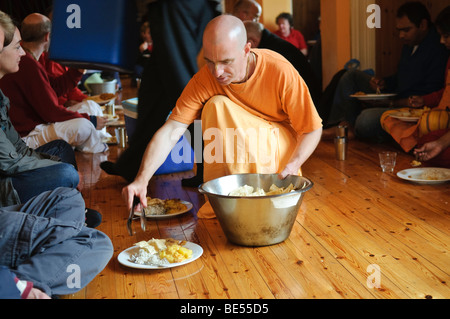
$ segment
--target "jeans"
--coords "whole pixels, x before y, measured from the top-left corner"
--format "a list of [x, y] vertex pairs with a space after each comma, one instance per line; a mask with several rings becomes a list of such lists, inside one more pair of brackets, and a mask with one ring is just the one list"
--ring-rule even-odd
[[348, 121], [352, 127], [355, 123], [357, 117], [361, 111], [361, 102], [355, 98], [349, 96], [357, 92], [374, 93], [374, 91], [369, 83], [372, 76], [365, 72], [352, 69], [347, 71], [339, 80], [328, 119], [327, 124], [334, 125], [342, 121]]
[[40, 153], [44, 153], [50, 155], [56, 156], [60, 158], [62, 162], [67, 163], [73, 165], [76, 170], [77, 168], [75, 154], [72, 146], [63, 140], [55, 140], [37, 148], [36, 151]]
[[84, 200], [78, 190], [65, 188], [58, 188], [52, 191], [42, 193], [24, 204], [0, 208], [0, 264], [9, 268], [16, 274], [19, 279], [33, 282], [34, 286], [50, 296], [54, 294], [59, 295], [74, 293], [87, 285], [106, 266], [113, 254], [113, 247], [109, 238], [102, 232], [84, 226], [85, 210]]
[[63, 163], [24, 172], [11, 177], [12, 183], [22, 203], [26, 202], [33, 197], [45, 191], [52, 190], [59, 187], [77, 188], [79, 181], [79, 176], [76, 168], [76, 164], [74, 152], [71, 146], [65, 142], [60, 140], [57, 140], [49, 143], [38, 148], [36, 151], [59, 157]]
[[360, 115], [357, 118], [355, 124], [355, 133], [357, 137], [363, 139], [378, 143], [382, 143], [390, 139], [390, 135], [382, 128], [380, 121], [382, 114], [389, 109], [381, 107], [382, 108], [370, 108], [362, 111]]

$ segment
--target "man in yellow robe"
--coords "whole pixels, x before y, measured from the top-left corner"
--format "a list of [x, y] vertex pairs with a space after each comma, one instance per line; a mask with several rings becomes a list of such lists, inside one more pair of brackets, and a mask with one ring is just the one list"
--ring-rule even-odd
[[[251, 44], [247, 42], [245, 27], [241, 20], [231, 15], [222, 15], [212, 20], [206, 27], [203, 38], [204, 57], [206, 64], [190, 81], [179, 98], [168, 120], [158, 131], [148, 145], [138, 174], [134, 181], [123, 189], [122, 193], [131, 209], [133, 197], [138, 197], [145, 208], [147, 202], [146, 197], [148, 183], [154, 173], [164, 161], [188, 126], [197, 119], [201, 118], [205, 144], [204, 151], [204, 181], [230, 174], [245, 173], [278, 173], [280, 178], [300, 173], [300, 168], [315, 150], [320, 140], [322, 129], [322, 122], [315, 108], [306, 84], [292, 65], [280, 55], [270, 50], [251, 49]], [[214, 217], [201, 209], [198, 217]]]

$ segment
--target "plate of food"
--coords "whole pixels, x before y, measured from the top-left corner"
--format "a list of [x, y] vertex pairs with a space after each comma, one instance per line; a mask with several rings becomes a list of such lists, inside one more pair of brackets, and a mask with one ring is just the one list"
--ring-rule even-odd
[[405, 112], [399, 111], [400, 112], [395, 112], [391, 114], [388, 115], [393, 118], [398, 119], [405, 122], [417, 122], [420, 118], [420, 116], [414, 115], [415, 114], [409, 112]]
[[450, 169], [443, 168], [425, 167], [416, 168], [406, 169], [398, 172], [397, 176], [402, 179], [413, 183], [422, 184], [440, 184], [445, 183], [450, 181]]
[[103, 105], [108, 103], [116, 99], [116, 94], [110, 93], [101, 93], [103, 94], [88, 97], [87, 100], [91, 100], [99, 104], [99, 105]]
[[110, 145], [114, 145], [118, 144], [117, 138], [115, 136], [111, 136], [111, 137], [104, 138], [102, 142], [107, 144]]
[[354, 94], [350, 95], [350, 97], [356, 98], [360, 100], [384, 100], [389, 99], [396, 96], [398, 94], [390, 93], [369, 94], [362, 92], [357, 92]]
[[107, 121], [107, 125], [110, 124], [111, 124], [118, 121], [120, 117], [118, 116], [120, 115], [116, 115], [107, 114], [103, 115], [103, 117], [107, 117], [108, 118]]
[[154, 238], [148, 241], [142, 241], [137, 243], [133, 246], [121, 252], [118, 256], [119, 263], [130, 268], [145, 269], [164, 269], [176, 267], [190, 263], [199, 258], [203, 253], [202, 247], [194, 243], [187, 241], [182, 241], [170, 238], [166, 239], [154, 239]]
[[[161, 219], [168, 218], [180, 215], [190, 211], [193, 207], [192, 203], [183, 200], [177, 199], [165, 199], [153, 198], [147, 197], [147, 206], [148, 207], [144, 208], [146, 218], [153, 219]], [[139, 211], [135, 211], [135, 215], [140, 216], [141, 212]]]

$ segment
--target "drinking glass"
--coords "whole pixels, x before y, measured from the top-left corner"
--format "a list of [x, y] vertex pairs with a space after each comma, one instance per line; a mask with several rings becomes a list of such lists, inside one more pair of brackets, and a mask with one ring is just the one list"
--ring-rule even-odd
[[383, 172], [388, 173], [393, 173], [396, 162], [396, 158], [397, 154], [396, 152], [384, 151], [379, 153], [380, 166], [381, 166]]

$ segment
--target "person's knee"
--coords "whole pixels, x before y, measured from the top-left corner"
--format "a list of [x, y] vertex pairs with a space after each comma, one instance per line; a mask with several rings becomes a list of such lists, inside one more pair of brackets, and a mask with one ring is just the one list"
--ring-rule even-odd
[[209, 99], [206, 103], [203, 109], [201, 118], [202, 120], [202, 124], [205, 129], [209, 127], [208, 123], [210, 119], [218, 119], [229, 114], [234, 114], [237, 108], [241, 109], [241, 107], [236, 104], [230, 99], [226, 96], [220, 95], [216, 95]]
[[98, 230], [90, 228], [85, 227], [83, 231], [89, 233], [88, 237], [86, 238], [91, 246], [94, 252], [95, 250], [96, 262], [91, 264], [92, 268], [91, 271], [97, 273], [101, 272], [106, 266], [113, 255], [114, 249], [111, 239], [104, 233]]
[[113, 254], [114, 248], [111, 239], [104, 233], [100, 231], [96, 230], [96, 243], [95, 243], [99, 249], [102, 255], [106, 265], [108, 261], [109, 261]]
[[218, 95], [211, 97], [206, 103], [202, 111], [202, 114], [211, 114], [212, 112], [216, 113], [220, 110], [226, 108], [227, 105], [230, 100], [228, 97], [221, 95]]
[[343, 94], [343, 99], [351, 99], [350, 95], [356, 93], [356, 91], [363, 91], [367, 93], [371, 91], [369, 82], [371, 77], [370, 75], [362, 71], [353, 69], [347, 71], [341, 78], [339, 82], [337, 90]]
[[377, 142], [381, 142], [386, 139], [387, 133], [383, 129], [380, 123], [380, 119], [382, 114], [386, 109], [373, 108], [364, 110], [357, 118], [355, 124], [355, 133], [358, 138], [370, 140]]
[[76, 132], [79, 140], [84, 142], [84, 141], [88, 140], [91, 136], [96, 130], [96, 129], [91, 121], [83, 118], [81, 119], [77, 119], [75, 129], [76, 127]]
[[61, 163], [59, 164], [54, 166], [54, 176], [60, 179], [62, 183], [60, 183], [62, 187], [75, 188], [78, 186], [79, 182], [79, 176], [78, 172], [74, 166], [70, 164], [66, 163]]
[[[75, 158], [75, 154], [73, 148], [70, 144], [63, 140], [59, 139], [60, 140], [56, 140], [52, 141], [45, 145], [47, 147], [43, 149], [44, 154], [45, 153], [49, 153], [48, 154], [56, 156], [60, 158], [62, 162], [68, 163], [71, 164], [77, 169], [76, 159]], [[50, 153], [46, 152], [46, 150], [51, 150]]]

